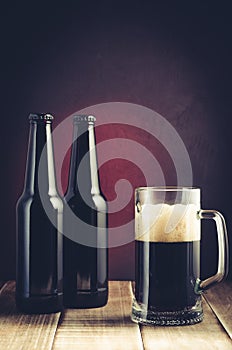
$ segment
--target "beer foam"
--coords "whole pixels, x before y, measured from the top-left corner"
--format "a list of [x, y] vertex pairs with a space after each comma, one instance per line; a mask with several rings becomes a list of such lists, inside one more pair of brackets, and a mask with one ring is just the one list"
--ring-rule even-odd
[[149, 242], [188, 242], [200, 240], [200, 220], [197, 215], [199, 208], [193, 204], [186, 205], [178, 204], [173, 205], [163, 204], [144, 204], [135, 214], [135, 236], [136, 240]]

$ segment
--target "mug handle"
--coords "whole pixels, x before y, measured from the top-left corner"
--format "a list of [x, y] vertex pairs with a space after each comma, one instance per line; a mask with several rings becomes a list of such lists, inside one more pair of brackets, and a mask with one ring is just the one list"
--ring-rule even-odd
[[197, 279], [196, 281], [195, 292], [199, 294], [211, 287], [213, 285], [218, 283], [227, 276], [228, 272], [228, 241], [226, 225], [225, 220], [223, 216], [220, 212], [213, 210], [199, 210], [197, 214], [199, 219], [213, 219], [216, 224], [218, 243], [218, 266], [216, 274], [204, 280]]

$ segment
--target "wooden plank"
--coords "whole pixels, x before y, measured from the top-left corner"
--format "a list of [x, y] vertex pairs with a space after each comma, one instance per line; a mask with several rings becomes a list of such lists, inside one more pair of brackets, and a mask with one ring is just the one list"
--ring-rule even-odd
[[221, 326], [218, 320], [208, 305], [205, 300], [203, 300], [204, 318], [202, 322], [195, 325], [187, 326], [166, 327], [150, 326], [141, 326], [141, 332], [143, 340], [144, 349], [148, 350], [152, 349], [167, 350], [165, 349], [174, 350], [190, 349], [209, 350], [228, 350], [232, 349], [232, 344], [227, 334]]
[[14, 297], [15, 287], [15, 282], [10, 281], [5, 284], [1, 290], [0, 297], [0, 348], [6, 350], [22, 350], [30, 349], [28, 350], [36, 349], [40, 350], [44, 349], [48, 350], [51, 349], [60, 315], [60, 313], [39, 315], [26, 315], [19, 313], [16, 309]]
[[140, 326], [130, 321], [132, 295], [130, 282], [109, 282], [109, 302], [104, 308], [80, 310], [70, 309], [65, 310], [60, 323], [57, 329], [60, 314], [42, 315], [24, 315], [18, 312], [15, 307], [14, 296], [15, 282], [0, 283], [0, 348], [5, 350], [38, 349], [55, 349], [93, 349], [123, 349], [142, 350], [157, 349], [200, 349], [206, 350], [210, 349], [227, 350], [232, 349], [232, 343], [228, 335], [231, 335], [231, 294], [232, 282], [226, 282], [209, 290], [205, 297], [207, 301], [203, 300], [203, 305], [205, 317], [203, 322], [193, 326], [171, 327], [164, 327]]
[[232, 339], [232, 281], [226, 281], [222, 283], [217, 285], [210, 289], [205, 293], [205, 298], [213, 311], [219, 320], [231, 339]]
[[93, 350], [104, 349], [110, 350], [114, 349], [141, 350], [143, 348], [139, 326], [130, 320], [132, 295], [131, 294], [130, 282], [122, 281], [118, 282], [114, 281], [110, 281], [109, 286], [109, 300], [106, 306], [100, 308], [80, 310], [82, 309], [69, 309], [65, 310], [62, 321], [57, 330], [53, 350], [78, 349], [95, 349]]

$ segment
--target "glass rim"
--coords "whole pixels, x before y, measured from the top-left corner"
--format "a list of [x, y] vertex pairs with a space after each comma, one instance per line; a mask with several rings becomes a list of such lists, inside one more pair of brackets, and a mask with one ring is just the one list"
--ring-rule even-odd
[[172, 192], [195, 191], [200, 191], [200, 187], [181, 186], [145, 186], [144, 186], [140, 186], [142, 187], [137, 187], [135, 190], [135, 192], [143, 191], [166, 192]]

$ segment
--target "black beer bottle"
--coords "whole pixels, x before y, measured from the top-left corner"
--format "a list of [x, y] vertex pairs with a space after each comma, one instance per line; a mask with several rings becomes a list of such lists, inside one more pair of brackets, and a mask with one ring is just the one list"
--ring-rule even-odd
[[63, 200], [57, 194], [53, 153], [53, 147], [51, 130], [53, 117], [49, 114], [29, 114], [30, 125], [29, 142], [27, 160], [24, 191], [18, 201], [16, 213], [17, 217], [17, 240], [16, 293], [16, 304], [19, 310], [26, 313], [45, 313], [56, 312], [62, 309], [63, 300], [62, 289], [63, 268], [62, 255]]
[[95, 131], [94, 129], [95, 117], [91, 116], [75, 116], [73, 123], [73, 141], [72, 145], [68, 187], [65, 197], [64, 224], [64, 304], [66, 307], [81, 308], [99, 307], [107, 304], [108, 294], [108, 264], [107, 235], [107, 205], [100, 191], [95, 143]]

